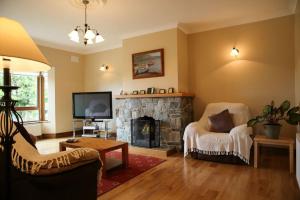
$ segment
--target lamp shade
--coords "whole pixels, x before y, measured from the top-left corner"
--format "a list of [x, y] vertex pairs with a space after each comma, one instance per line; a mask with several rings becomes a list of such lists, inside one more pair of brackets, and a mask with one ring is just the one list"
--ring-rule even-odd
[[9, 66], [11, 71], [20, 72], [36, 72], [47, 71], [51, 68], [47, 60], [41, 52], [37, 46], [22, 26], [22, 25], [15, 21], [4, 17], [0, 17], [0, 68], [4, 68], [7, 66], [3, 60], [4, 59], [9, 59], [10, 61]]

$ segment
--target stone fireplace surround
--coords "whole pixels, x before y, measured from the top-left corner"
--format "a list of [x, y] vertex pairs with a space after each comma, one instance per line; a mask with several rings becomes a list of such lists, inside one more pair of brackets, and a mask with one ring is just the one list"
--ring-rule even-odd
[[174, 94], [169, 94], [125, 95], [121, 95], [115, 96], [116, 127], [117, 129], [117, 140], [123, 141], [131, 143], [131, 120], [136, 118], [145, 116], [152, 117], [156, 120], [161, 120], [160, 133], [160, 145], [162, 148], [169, 147], [176, 147], [176, 149], [181, 150], [182, 148], [182, 138], [185, 127], [193, 120], [193, 111], [192, 103], [193, 95], [185, 93], [172, 93]]

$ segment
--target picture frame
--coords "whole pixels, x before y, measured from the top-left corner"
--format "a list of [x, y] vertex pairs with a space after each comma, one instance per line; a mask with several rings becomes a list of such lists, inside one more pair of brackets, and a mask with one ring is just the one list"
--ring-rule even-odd
[[159, 92], [159, 94], [165, 94], [166, 92], [166, 90], [164, 89], [160, 89]]
[[155, 88], [153, 87], [149, 88], [147, 88], [147, 94], [154, 94], [155, 92]]
[[164, 76], [164, 49], [158, 49], [154, 50], [148, 51], [132, 54], [132, 69], [133, 79], [147, 78]]
[[139, 94], [143, 95], [147, 93], [146, 92], [145, 90], [140, 90]]
[[173, 89], [172, 87], [168, 89], [168, 93], [174, 93], [174, 87]]
[[132, 92], [132, 95], [138, 95], [138, 91], [136, 90]]

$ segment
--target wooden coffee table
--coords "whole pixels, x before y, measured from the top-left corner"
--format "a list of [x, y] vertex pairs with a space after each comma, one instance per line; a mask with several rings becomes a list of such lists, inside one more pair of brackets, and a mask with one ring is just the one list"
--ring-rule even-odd
[[106, 159], [105, 154], [108, 152], [119, 149], [122, 149], [122, 164], [123, 168], [127, 168], [128, 166], [128, 143], [111, 140], [102, 139], [96, 138], [80, 138], [78, 142], [74, 143], [69, 143], [65, 141], [59, 143], [59, 150], [62, 151], [66, 150], [66, 148], [91, 148], [96, 150], [99, 151], [100, 156], [103, 163], [102, 172], [102, 176], [105, 177], [106, 175]]

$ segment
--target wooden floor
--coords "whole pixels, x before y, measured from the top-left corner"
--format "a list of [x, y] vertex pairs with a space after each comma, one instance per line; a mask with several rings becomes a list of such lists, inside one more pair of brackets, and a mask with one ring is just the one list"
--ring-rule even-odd
[[[280, 200], [300, 200], [300, 192], [298, 188], [295, 175], [289, 175], [288, 156], [287, 152], [277, 153], [263, 152], [262, 162], [258, 169], [254, 169], [252, 164], [249, 166], [243, 166], [217, 163], [195, 160], [190, 158], [184, 159], [182, 154], [177, 154], [168, 158], [167, 161], [152, 169], [134, 178], [122, 185], [103, 195], [98, 198], [100, 200], [179, 200], [212, 200], [216, 199], [223, 200]], [[50, 153], [58, 151], [58, 139], [38, 141], [37, 146], [41, 153]], [[129, 149], [129, 153], [137, 153], [133, 149]]]

